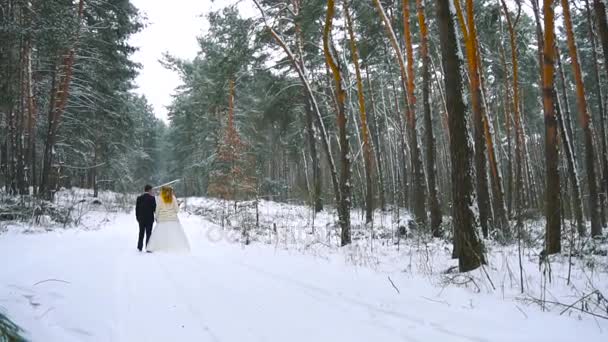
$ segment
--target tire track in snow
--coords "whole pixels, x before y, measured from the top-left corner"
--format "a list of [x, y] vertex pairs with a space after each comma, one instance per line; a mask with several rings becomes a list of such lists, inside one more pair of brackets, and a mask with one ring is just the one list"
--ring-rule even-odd
[[[331, 310], [335, 311], [340, 308], [345, 309], [345, 311], [352, 311], [352, 305], [345, 305], [345, 303], [327, 300], [328, 298], [335, 299], [329, 291], [325, 291], [324, 289], [312, 287], [314, 290], [310, 292], [310, 288], [304, 288], [305, 291], [296, 291], [290, 296], [300, 296], [314, 299], [315, 301]], [[399, 340], [410, 342], [418, 342], [421, 341], [405, 334], [404, 332], [392, 327], [376, 317], [372, 315], [372, 320], [360, 320], [359, 324], [371, 325], [377, 328], [381, 328], [395, 337], [400, 336]], [[211, 265], [218, 265], [217, 263], [205, 258], [197, 258], [195, 262], [202, 268], [209, 269], [213, 269], [213, 267], [204, 267]], [[240, 296], [240, 293], [236, 292], [231, 288], [226, 288], [225, 284], [222, 284], [214, 280], [217, 277], [208, 277], [204, 279], [209, 283], [214, 283], [214, 286], [221, 287], [225, 289], [233, 290], [231, 291]], [[250, 275], [262, 279], [269, 279], [269, 277], [263, 274], [256, 272], [249, 272]], [[266, 282], [266, 284], [271, 284], [274, 290], [283, 290], [287, 287], [278, 285], [274, 281], [270, 283]], [[242, 267], [243, 266], [233, 260], [230, 260], [232, 264]], [[319, 296], [318, 292], [324, 293], [324, 296]], [[245, 302], [246, 298], [243, 301], [239, 300], [240, 303]], [[208, 265], [203, 265], [204, 261]], [[226, 268], [226, 265], [221, 265], [225, 268]], [[245, 276], [245, 278], [250, 279], [249, 277]], [[238, 273], [242, 275], [242, 271]], [[362, 312], [356, 312], [360, 314]]]
[[[215, 342], [219, 342], [221, 341], [213, 332], [209, 327], [206, 322], [201, 313], [193, 307], [192, 303], [193, 301], [187, 294], [184, 288], [179, 286], [175, 279], [174, 275], [171, 274], [168, 267], [166, 267], [162, 261], [162, 257], [155, 258], [158, 262], [158, 264], [172, 284], [175, 290], [175, 293], [182, 297], [182, 303], [185, 303], [189, 310], [192, 315], [196, 317], [201, 326], [200, 325], [203, 335], [207, 335]], [[189, 271], [194, 272], [192, 269]]]
[[[240, 261], [229, 260], [235, 264], [253, 271], [259, 274], [278, 280], [295, 285], [303, 290], [317, 294], [327, 298], [339, 298], [343, 300], [347, 303], [354, 306], [362, 307], [368, 310], [397, 318], [406, 320], [416, 325], [429, 327], [436, 331], [451, 337], [458, 337], [467, 341], [476, 342], [489, 342], [488, 340], [475, 336], [471, 336], [456, 332], [445, 328], [440, 324], [433, 322], [427, 322], [426, 320], [419, 318], [400, 312], [392, 310], [380, 308], [374, 305], [352, 297], [348, 297], [342, 294], [337, 294], [322, 288], [307, 283], [289, 276], [274, 273]], [[322, 300], [317, 296], [311, 296], [326, 304], [329, 301]]]
[[[466, 335], [444, 327], [438, 323], [414, 316], [398, 311], [380, 307], [357, 298], [350, 297], [340, 293], [335, 293], [331, 291], [284, 274], [275, 273], [233, 258], [223, 253], [222, 258], [223, 261], [228, 261], [232, 264], [249, 271], [249, 274], [256, 275], [279, 281], [286, 284], [294, 285], [302, 291], [296, 292], [305, 295], [326, 306], [334, 311], [338, 306], [344, 309], [357, 308], [363, 308], [368, 314], [372, 316], [372, 321], [363, 321], [367, 324], [372, 323], [379, 327], [392, 332], [394, 334], [399, 331], [378, 318], [387, 317], [391, 317], [398, 320], [405, 320], [410, 322], [409, 328], [414, 329], [418, 327], [429, 329], [443, 338], [447, 336], [450, 340], [459, 339], [470, 342], [488, 342], [488, 340], [475, 336]], [[200, 266], [205, 266], [199, 263], [203, 261], [209, 264], [218, 264], [214, 261], [202, 255], [197, 259]], [[214, 248], [221, 248], [229, 246], [217, 245], [210, 244], [205, 247]], [[408, 341], [415, 341], [411, 336], [399, 335]], [[205, 224], [206, 220], [202, 219], [200, 223]], [[221, 286], [226, 284], [218, 284]]]

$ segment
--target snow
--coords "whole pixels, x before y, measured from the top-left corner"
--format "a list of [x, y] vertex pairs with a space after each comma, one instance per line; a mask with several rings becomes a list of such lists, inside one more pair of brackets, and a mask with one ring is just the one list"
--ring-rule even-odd
[[[481, 273], [471, 273], [480, 289], [442, 284], [440, 274], [452, 261], [446, 246], [437, 241], [402, 242], [402, 246], [377, 241], [372, 250], [365, 238], [351, 247], [339, 249], [325, 227], [331, 227], [331, 214], [321, 214], [316, 217], [318, 236], [305, 243], [293, 233], [293, 239], [272, 239], [262, 236], [247, 246], [234, 242], [239, 237], [201, 216], [188, 214], [203, 206], [217, 210], [218, 201], [203, 199], [187, 199], [186, 208], [179, 216], [192, 243], [192, 254], [187, 256], [137, 252], [135, 248], [137, 229], [133, 213], [90, 211], [77, 229], [55, 229], [49, 232], [27, 234], [14, 226], [0, 236], [0, 259], [4, 260], [0, 277], [0, 309], [24, 329], [32, 341], [388, 341], [605, 341], [608, 334], [608, 321], [582, 316], [543, 312], [537, 306], [516, 300], [518, 282], [503, 270], [512, 260], [512, 250], [491, 246], [489, 273], [498, 289], [492, 292]], [[263, 201], [260, 205], [262, 225], [274, 222], [279, 232], [309, 224], [306, 208]], [[608, 286], [605, 274], [598, 271], [587, 274], [574, 266], [572, 282], [582, 291], [592, 281], [605, 294]], [[538, 264], [526, 263], [526, 284], [533, 296], [539, 283]], [[560, 278], [549, 285], [551, 297], [562, 300], [571, 294]], [[555, 279], [564, 274], [563, 264], [555, 263], [553, 269]], [[516, 263], [509, 267], [516, 273]]]

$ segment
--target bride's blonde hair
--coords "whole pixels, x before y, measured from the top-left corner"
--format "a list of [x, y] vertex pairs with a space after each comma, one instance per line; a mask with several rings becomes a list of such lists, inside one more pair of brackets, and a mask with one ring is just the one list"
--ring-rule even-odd
[[163, 186], [162, 188], [161, 186], [160, 196], [163, 201], [163, 202], [168, 204], [172, 203], [173, 197], [173, 190], [171, 187], [167, 186]]

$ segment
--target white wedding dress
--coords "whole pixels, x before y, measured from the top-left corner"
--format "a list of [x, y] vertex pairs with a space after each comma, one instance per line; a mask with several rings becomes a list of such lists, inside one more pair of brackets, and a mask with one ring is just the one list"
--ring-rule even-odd
[[165, 203], [159, 196], [156, 200], [157, 204], [155, 215], [157, 223], [151, 235], [150, 240], [146, 247], [147, 251], [156, 252], [163, 252], [186, 253], [190, 251], [190, 244], [178, 218], [177, 214], [180, 209], [174, 196], [171, 203]]

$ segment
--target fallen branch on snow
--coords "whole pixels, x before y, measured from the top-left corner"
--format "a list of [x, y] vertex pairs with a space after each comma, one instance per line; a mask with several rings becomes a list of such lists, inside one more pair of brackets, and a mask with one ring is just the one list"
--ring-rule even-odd
[[59, 282], [67, 284], [71, 284], [70, 282], [58, 279], [47, 279], [38, 282], [32, 285], [32, 286], [36, 286], [43, 283], [50, 282]]
[[574, 306], [578, 303], [582, 302], [593, 294], [599, 294], [594, 291], [571, 304], [566, 304], [554, 301], [544, 300], [530, 296], [526, 298], [518, 298], [525, 302], [530, 302], [538, 304], [542, 307], [546, 304], [552, 304], [557, 306], [566, 307], [560, 314], [561, 315], [569, 310], [575, 310], [599, 318], [608, 320], [608, 316], [596, 313], [588, 310], [583, 307]]
[[400, 291], [399, 290], [394, 283], [390, 277], [391, 276], [387, 276], [389, 281], [394, 289], [395, 289], [398, 294], [400, 294]]

